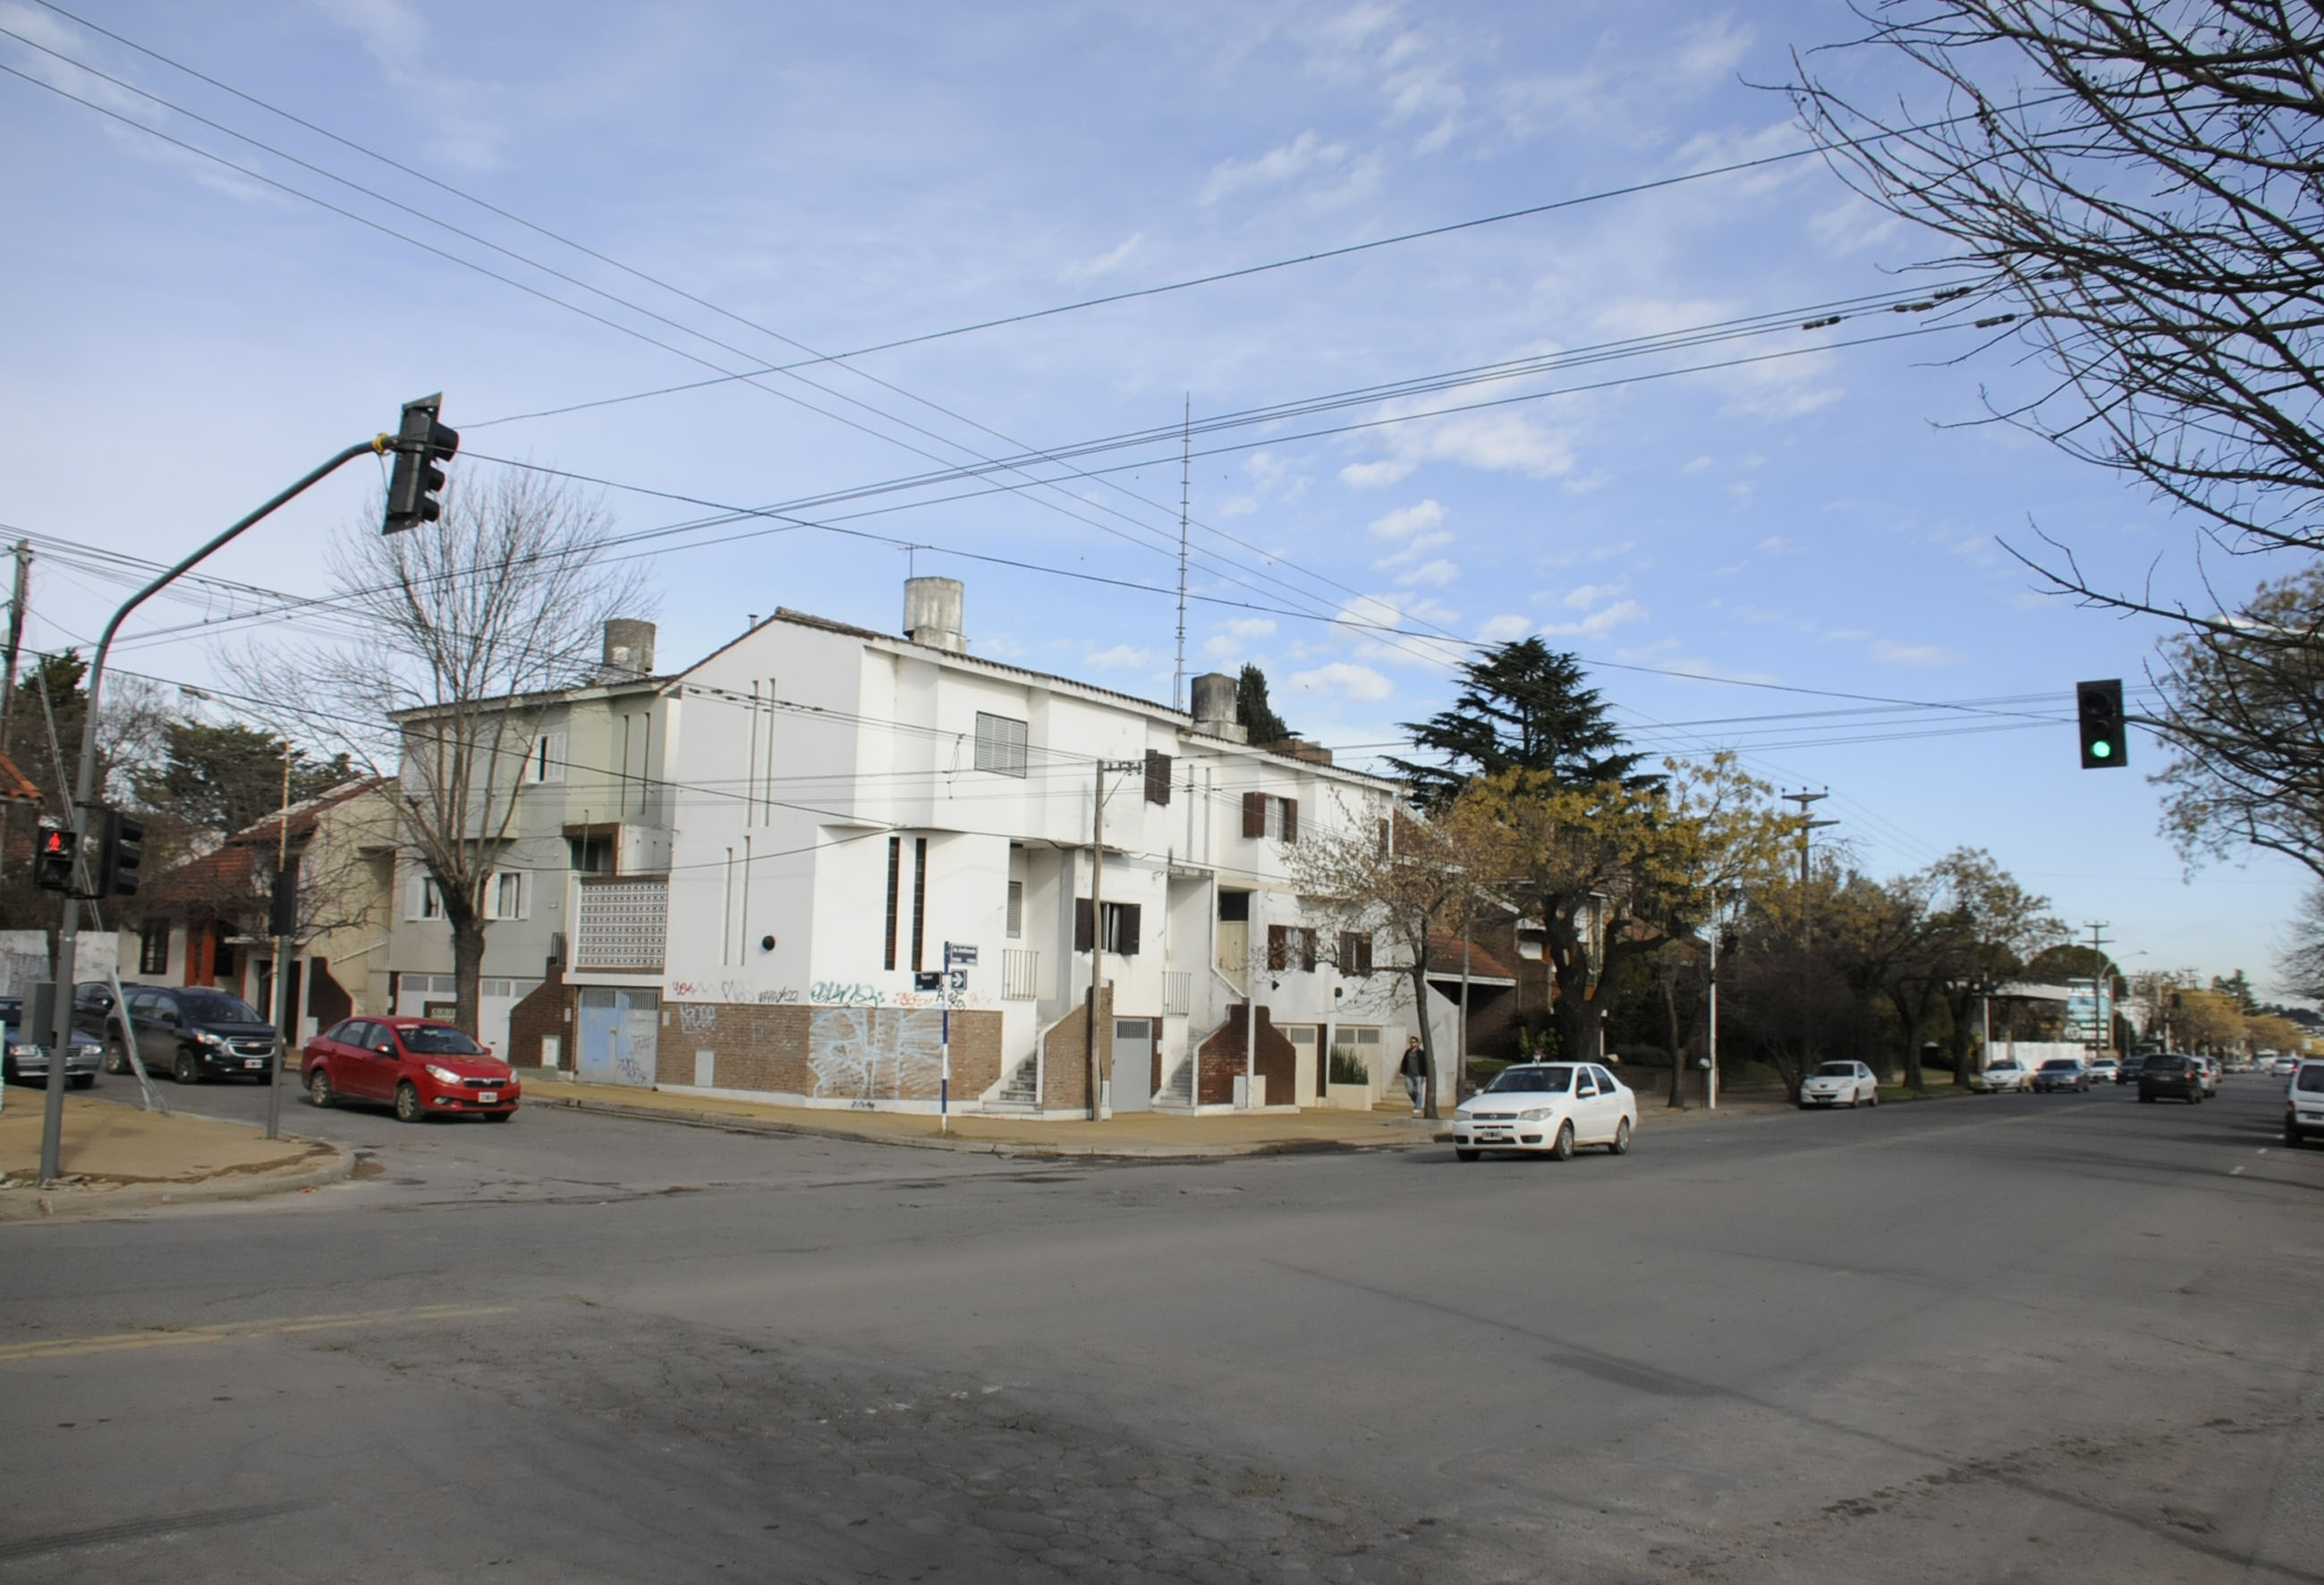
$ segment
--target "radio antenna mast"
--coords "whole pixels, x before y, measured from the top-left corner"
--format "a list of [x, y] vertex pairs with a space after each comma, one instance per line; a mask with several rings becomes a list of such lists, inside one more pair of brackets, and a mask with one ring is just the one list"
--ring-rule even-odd
[[1185, 709], [1185, 626], [1191, 450], [1191, 392], [1185, 395], [1182, 423], [1182, 479], [1176, 645], [1173, 697], [1173, 709]]

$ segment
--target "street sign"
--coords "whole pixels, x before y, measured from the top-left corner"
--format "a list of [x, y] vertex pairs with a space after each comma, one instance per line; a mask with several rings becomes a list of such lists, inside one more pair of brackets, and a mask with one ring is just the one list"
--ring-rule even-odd
[[972, 945], [959, 945], [947, 942], [945, 946], [945, 961], [947, 968], [957, 966], [975, 966], [978, 962], [978, 947]]
[[964, 971], [954, 970], [947, 972], [945, 976], [950, 990], [955, 991], [965, 991], [967, 985], [967, 977]]
[[944, 974], [934, 971], [918, 971], [914, 972], [914, 987], [916, 991], [927, 992], [940, 991], [943, 987]]

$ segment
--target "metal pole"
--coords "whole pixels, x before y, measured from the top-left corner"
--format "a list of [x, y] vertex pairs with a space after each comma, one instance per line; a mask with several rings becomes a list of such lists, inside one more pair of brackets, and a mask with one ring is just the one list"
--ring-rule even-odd
[[940, 1112], [940, 1133], [948, 1132], [948, 1099], [951, 1071], [949, 1046], [949, 1014], [951, 1010], [948, 999], [943, 1009], [941, 1028]]
[[1088, 1118], [1093, 1121], [1100, 1120], [1099, 1074], [1095, 999], [1102, 969], [1103, 922], [1102, 898], [1103, 779], [1107, 764], [1102, 759], [1095, 766], [1093, 837], [1091, 980], [1085, 1008], [1085, 1058]]
[[1453, 1092], [1456, 1107], [1465, 1095], [1466, 1066], [1470, 1055], [1469, 1020], [1471, 983], [1471, 953], [1472, 894], [1468, 886], [1464, 872], [1462, 983], [1462, 997], [1458, 1027], [1458, 1046], [1453, 1079]]
[[[5, 643], [5, 678], [0, 680], [0, 756], [9, 756], [11, 716], [26, 606], [32, 551], [28, 542], [21, 540], [14, 549], [14, 573]], [[6, 833], [14, 806], [0, 802], [0, 852], [5, 852]], [[60, 797], [64, 790], [60, 786], [57, 790]]]
[[[70, 813], [80, 869], [76, 882], [86, 880], [88, 809], [94, 796], [97, 719], [106, 660], [118, 630], [129, 615], [147, 599], [235, 538], [346, 463], [366, 454], [380, 455], [393, 448], [395, 437], [382, 434], [368, 441], [348, 447], [214, 538], [133, 594], [114, 614], [102, 631], [88, 674], [79, 760]], [[80, 896], [69, 892], [62, 907], [57, 945], [57, 979], [60, 986], [42, 1130], [40, 1178], [45, 1184], [59, 1176], [66, 1058], [71, 1044], [71, 985], [76, 967]]]
[[1707, 1043], [1709, 1064], [1706, 1074], [1706, 1110], [1715, 1110], [1718, 1103], [1718, 954], [1720, 930], [1717, 908], [1714, 903], [1708, 954], [1707, 990]]
[[[286, 929], [295, 922], [295, 883], [288, 880], [287, 847], [291, 760], [291, 746], [286, 738], [284, 744], [281, 806], [278, 820], [278, 865], [271, 909], [275, 947], [273, 974], [279, 1044], [270, 1068], [265, 1138], [271, 1141], [279, 1138], [282, 1073], [292, 1030], [293, 1007], [289, 981], [291, 939]], [[286, 884], [293, 888], [287, 904], [281, 894]]]

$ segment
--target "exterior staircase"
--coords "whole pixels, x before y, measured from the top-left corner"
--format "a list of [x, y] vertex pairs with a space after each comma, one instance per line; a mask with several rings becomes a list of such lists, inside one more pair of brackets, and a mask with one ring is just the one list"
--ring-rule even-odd
[[1040, 1110], [1038, 1086], [1038, 1053], [1025, 1057], [983, 1101], [983, 1110], [989, 1113], [1026, 1115], [1037, 1113]]

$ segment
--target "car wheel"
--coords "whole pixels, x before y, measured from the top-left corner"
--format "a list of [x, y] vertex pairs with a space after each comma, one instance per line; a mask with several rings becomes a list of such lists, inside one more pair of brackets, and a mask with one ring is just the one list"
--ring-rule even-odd
[[172, 1067], [173, 1081], [180, 1084], [197, 1084], [201, 1081], [200, 1064], [192, 1053], [181, 1049], [175, 1057]]
[[2287, 1121], [2283, 1130], [2283, 1139], [2285, 1147], [2290, 1149], [2298, 1149], [2303, 1142], [2303, 1137], [2301, 1131], [2293, 1123]]
[[426, 1112], [420, 1102], [415, 1086], [407, 1081], [399, 1083], [394, 1095], [394, 1110], [397, 1120], [408, 1123], [419, 1123], [426, 1120]]
[[1480, 1152], [1475, 1149], [1464, 1148], [1456, 1148], [1455, 1153], [1457, 1160], [1463, 1162], [1476, 1162], [1480, 1157]]
[[1574, 1145], [1574, 1136], [1572, 1123], [1568, 1122], [1563, 1123], [1548, 1154], [1553, 1159], [1560, 1161], [1569, 1160], [1573, 1154]]
[[93, 1074], [69, 1074], [69, 1081], [70, 1087], [76, 1090], [88, 1090], [93, 1088], [96, 1083], [97, 1075]]
[[1811, 1103], [1803, 1099], [1797, 1101], [1798, 1110], [1811, 1110]]
[[1628, 1119], [1625, 1118], [1618, 1121], [1616, 1132], [1607, 1147], [1609, 1154], [1616, 1156], [1625, 1155], [1630, 1150], [1631, 1125]]
[[1869, 1094], [1868, 1104], [1876, 1108], [1880, 1102], [1880, 1098], [1876, 1086]]
[[104, 1065], [106, 1072], [118, 1075], [132, 1072], [125, 1047], [117, 1037], [108, 1037], [106, 1045]]
[[2153, 1101], [2154, 1096], [2142, 1090], [2136, 1098], [2140, 1103], [2150, 1103]]
[[337, 1099], [326, 1070], [319, 1064], [308, 1075], [307, 1087], [309, 1103], [319, 1110], [334, 1107]]

